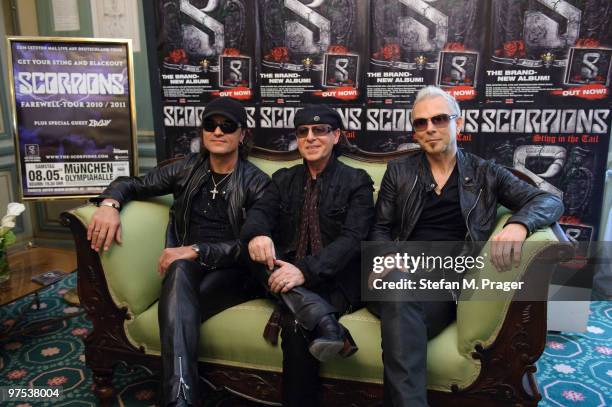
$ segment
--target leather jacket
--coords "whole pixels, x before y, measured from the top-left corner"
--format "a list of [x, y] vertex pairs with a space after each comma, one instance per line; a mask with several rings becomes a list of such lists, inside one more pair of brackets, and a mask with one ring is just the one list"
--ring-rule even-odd
[[[518, 223], [525, 226], [529, 234], [558, 220], [564, 209], [562, 201], [557, 197], [520, 180], [504, 167], [469, 153], [458, 150], [456, 160], [458, 168], [458, 181], [460, 206], [467, 230], [465, 241], [483, 242], [488, 240], [495, 224], [498, 203], [514, 211], [507, 223]], [[376, 221], [371, 233], [371, 241], [408, 240], [423, 209], [425, 192], [433, 190], [437, 185], [433, 179], [425, 153], [420, 151], [390, 162], [383, 178], [377, 202]]]
[[[211, 175], [208, 159], [200, 154], [194, 153], [162, 167], [155, 168], [142, 177], [120, 177], [113, 181], [103, 193], [90, 201], [97, 202], [109, 197], [116, 200], [122, 205], [134, 199], [143, 199], [172, 193], [175, 200], [170, 210], [170, 216], [166, 234], [166, 247], [178, 247], [187, 244], [192, 201], [194, 196], [209, 179]], [[199, 260], [202, 266], [211, 269], [232, 266], [244, 254], [239, 240], [240, 230], [249, 210], [262, 195], [270, 180], [268, 176], [253, 164], [240, 158], [227, 183], [227, 194], [222, 197], [228, 202], [228, 214], [235, 240], [213, 243], [199, 242]]]
[[[366, 239], [374, 217], [373, 182], [365, 170], [349, 167], [332, 156], [324, 171], [318, 175], [321, 183], [318, 207], [322, 245], [322, 249], [315, 255], [309, 255], [294, 263], [302, 272], [305, 278], [304, 287], [313, 289], [324, 283], [328, 287], [338, 286], [353, 305], [359, 303], [360, 289], [360, 242]], [[302, 205], [303, 206], [305, 178], [308, 174], [306, 166], [302, 164], [289, 168], [282, 169], [272, 174], [272, 180], [263, 197], [252, 209], [242, 230], [241, 237], [246, 245], [254, 236], [265, 235], [271, 237], [275, 243], [276, 255], [281, 259], [293, 262], [298, 244]]]

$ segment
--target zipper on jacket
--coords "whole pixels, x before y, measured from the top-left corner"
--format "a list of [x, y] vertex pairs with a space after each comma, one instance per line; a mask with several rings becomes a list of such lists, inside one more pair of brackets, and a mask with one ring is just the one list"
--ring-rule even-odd
[[415, 179], [413, 184], [410, 190], [407, 198], [404, 204], [404, 206], [402, 210], [401, 223], [401, 227], [404, 227], [404, 218], [407, 205], [411, 195], [415, 187], [418, 180], [418, 176], [415, 175]]
[[479, 193], [476, 200], [474, 204], [469, 211], [467, 215], [465, 220], [467, 232], [466, 239], [467, 240], [468, 235], [471, 241], [472, 239], [472, 238], [469, 227], [469, 218], [471, 213], [477, 205], [481, 195], [483, 188], [482, 187], [479, 191]]
[[183, 357], [179, 356], [179, 377], [180, 375], [179, 386], [177, 396], [177, 400], [180, 396], [182, 392], [183, 393], [183, 397], [189, 404], [189, 400], [188, 393], [189, 387], [185, 382], [183, 377], [182, 366], [182, 358]]

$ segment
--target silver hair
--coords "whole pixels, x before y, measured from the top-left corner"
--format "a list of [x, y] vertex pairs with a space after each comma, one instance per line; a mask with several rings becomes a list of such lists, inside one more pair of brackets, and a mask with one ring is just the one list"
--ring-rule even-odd
[[417, 103], [426, 99], [437, 97], [442, 97], [446, 100], [450, 110], [451, 110], [452, 114], [456, 114], [458, 116], [461, 114], [459, 105], [455, 98], [448, 93], [442, 89], [438, 87], [429, 85], [423, 88], [417, 93], [415, 100], [413, 104], [413, 108]]

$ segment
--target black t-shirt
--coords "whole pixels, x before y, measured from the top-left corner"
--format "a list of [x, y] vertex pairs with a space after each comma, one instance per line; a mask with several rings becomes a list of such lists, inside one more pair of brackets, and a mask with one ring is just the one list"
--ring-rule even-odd
[[[228, 216], [228, 204], [225, 198], [227, 185], [229, 177], [227, 174], [218, 174], [211, 171], [211, 176], [207, 183], [203, 184], [199, 192], [195, 195], [192, 203], [189, 230], [189, 238], [190, 244], [206, 242], [212, 243], [235, 239]], [[216, 189], [217, 193], [213, 194]]]
[[464, 241], [467, 231], [465, 221], [462, 215], [459, 198], [458, 179], [458, 172], [456, 164], [454, 169], [443, 188], [440, 195], [436, 194], [435, 189], [425, 193], [423, 210], [409, 238], [412, 241]]

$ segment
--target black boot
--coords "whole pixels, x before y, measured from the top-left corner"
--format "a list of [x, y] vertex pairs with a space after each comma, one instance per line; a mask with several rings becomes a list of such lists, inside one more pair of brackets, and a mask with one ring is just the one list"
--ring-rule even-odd
[[339, 356], [348, 357], [355, 353], [358, 349], [349, 331], [342, 325], [338, 322], [333, 314], [328, 314], [323, 317], [317, 325], [312, 335], [314, 339], [309, 343], [309, 352], [319, 361], [324, 362]]
[[348, 357], [357, 351], [357, 346], [347, 329], [340, 324], [333, 315], [339, 311], [317, 293], [303, 287], [296, 287], [285, 293], [281, 293], [280, 297], [289, 310], [301, 329], [305, 330], [304, 335], [310, 343], [309, 350], [314, 357], [321, 361], [326, 361], [337, 355]]

